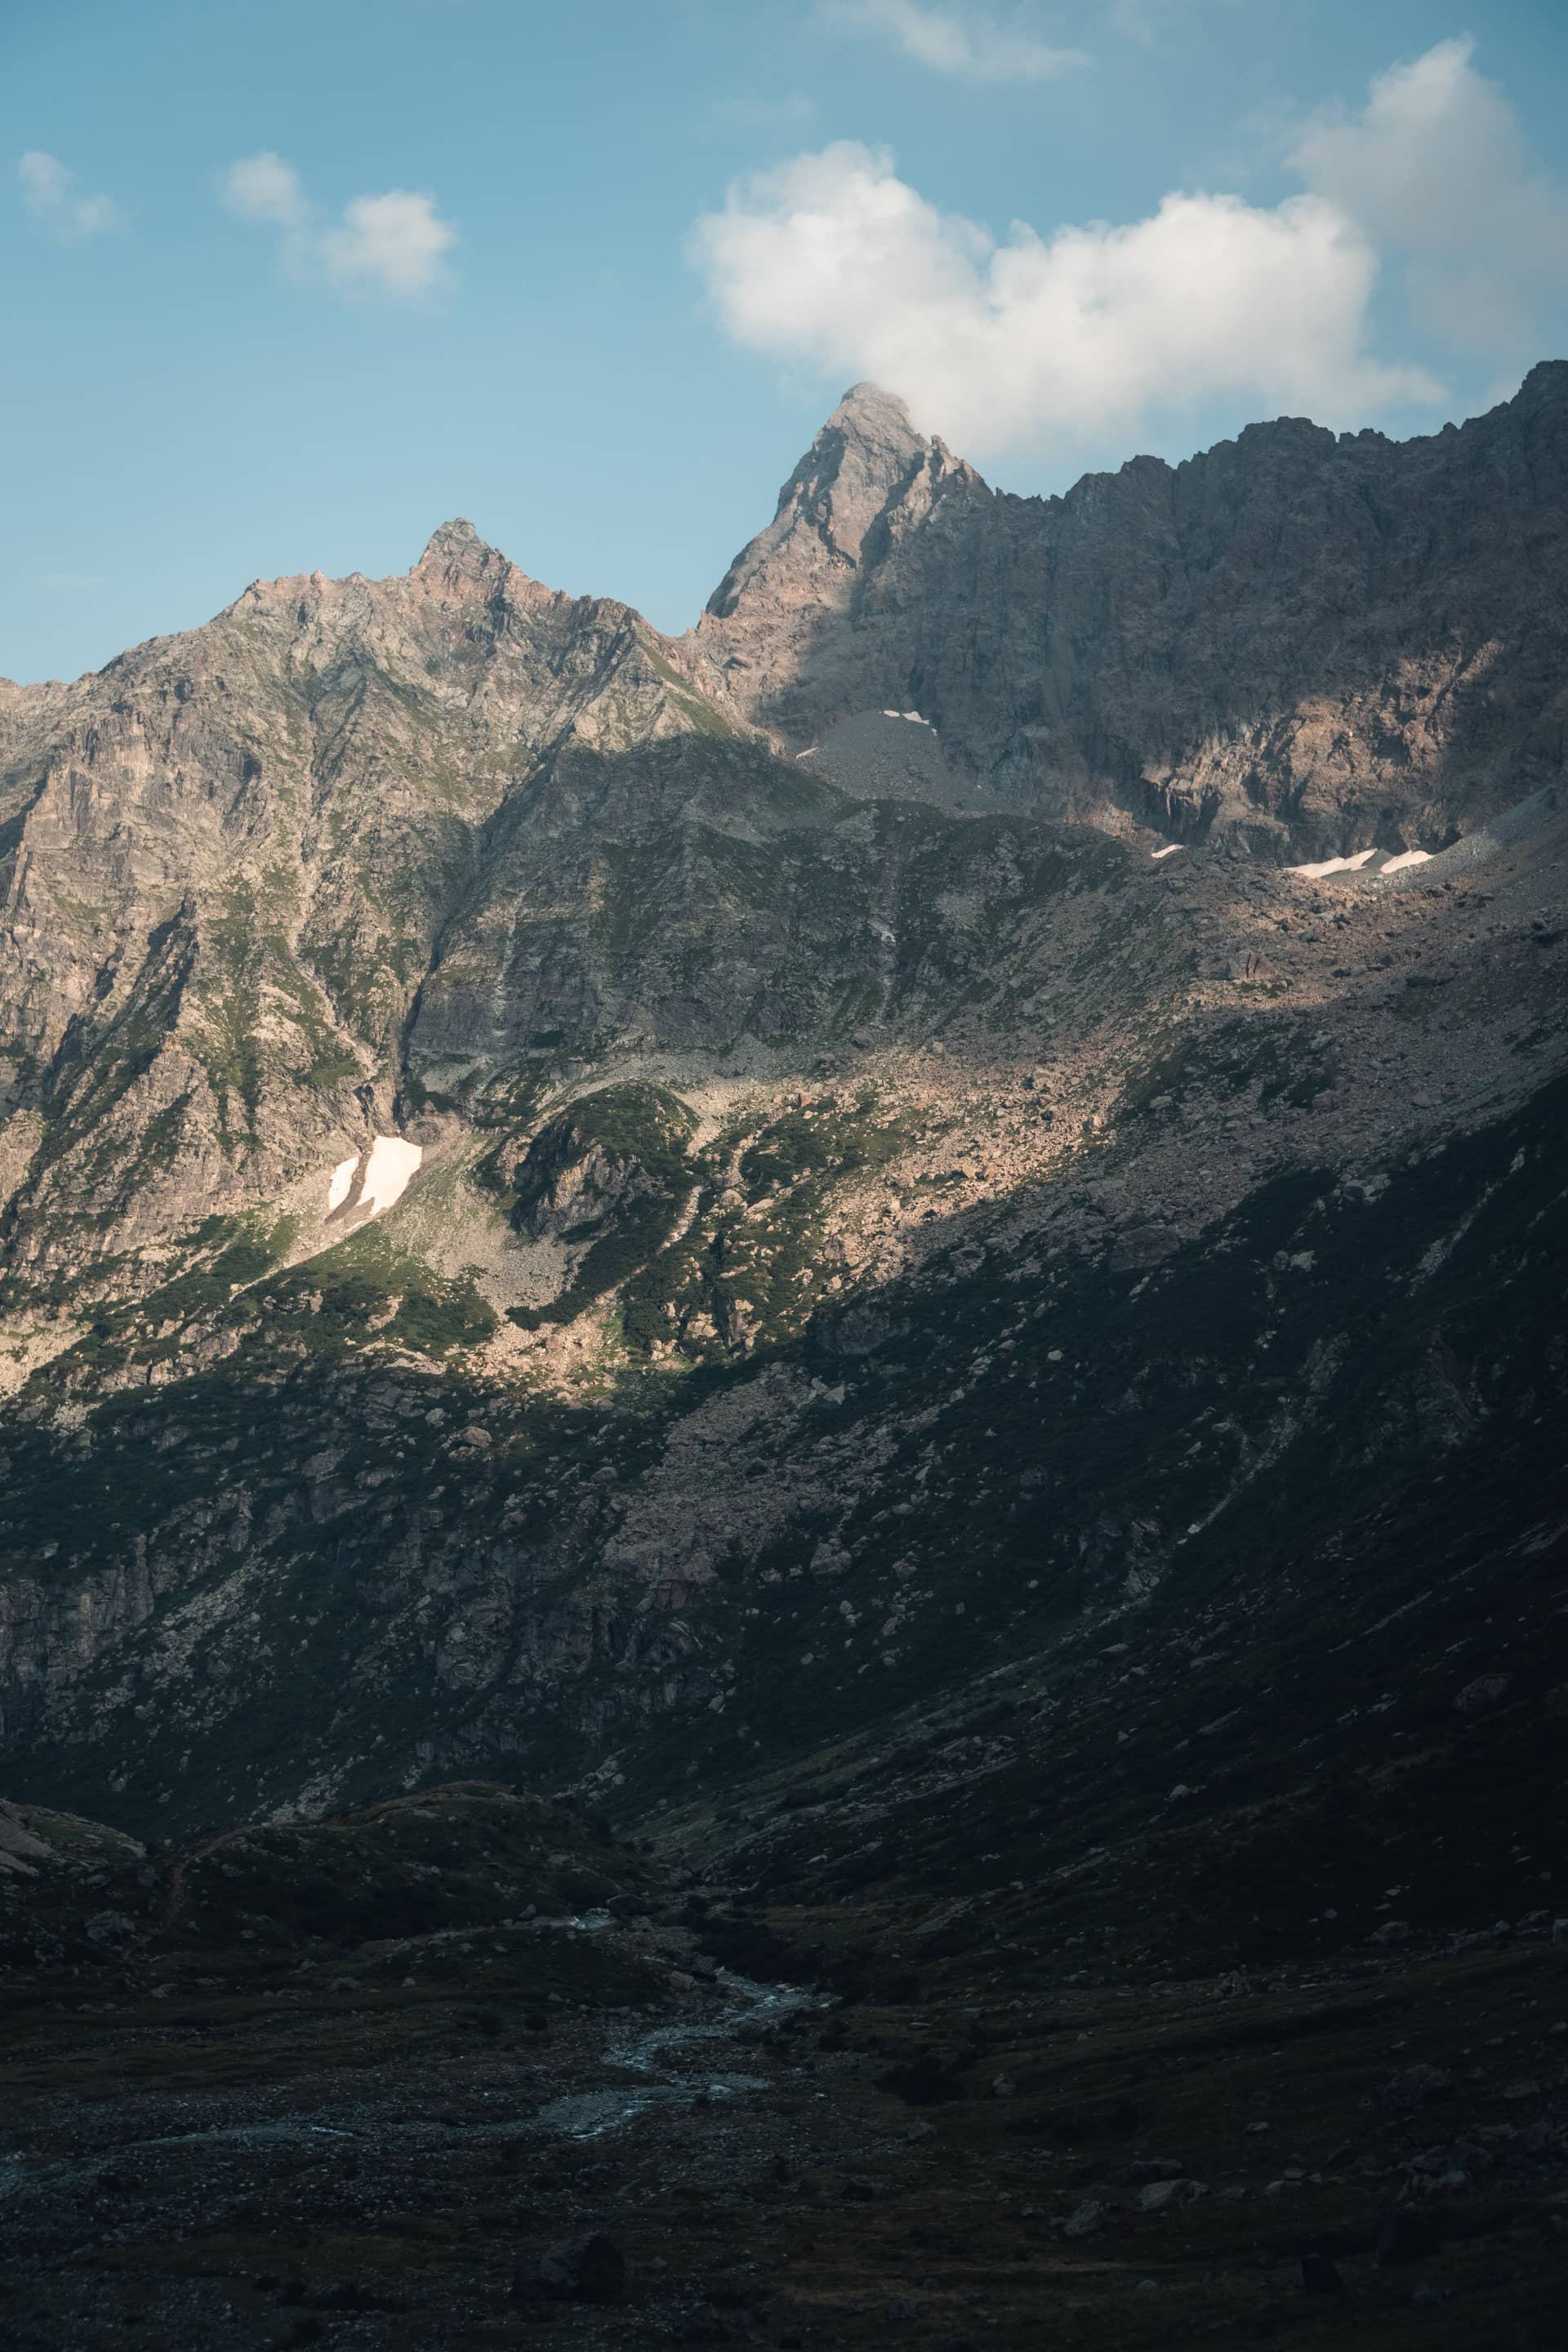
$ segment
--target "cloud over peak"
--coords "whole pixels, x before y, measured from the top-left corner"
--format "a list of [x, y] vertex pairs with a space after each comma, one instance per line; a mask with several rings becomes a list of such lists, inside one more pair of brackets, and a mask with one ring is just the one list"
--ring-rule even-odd
[[352, 198], [338, 223], [319, 227], [297, 172], [273, 151], [264, 151], [235, 163], [225, 177], [222, 194], [229, 209], [243, 218], [283, 229], [283, 264], [292, 277], [321, 278], [350, 292], [371, 292], [395, 299], [413, 299], [432, 290], [442, 278], [446, 256], [458, 242], [456, 230], [439, 215], [430, 194], [400, 190]]
[[942, 213], [899, 177], [889, 153], [845, 141], [732, 188], [725, 210], [698, 222], [692, 246], [722, 326], [740, 343], [843, 373], [867, 373], [907, 394], [924, 422], [971, 449], [1081, 442], [1219, 394], [1349, 422], [1393, 401], [1434, 397], [1438, 387], [1420, 370], [1381, 366], [1366, 352], [1366, 312], [1378, 262], [1371, 245], [1334, 206], [1309, 194], [1264, 210], [1231, 194], [1168, 194], [1152, 215], [1127, 226], [1063, 226], [1047, 238], [1017, 222], [1001, 242], [972, 221]]
[[[1374, 352], [1373, 299], [1385, 268], [1407, 289], [1412, 321], [1431, 344], [1514, 352], [1529, 344], [1546, 292], [1568, 289], [1568, 201], [1531, 157], [1507, 99], [1475, 72], [1469, 41], [1447, 41], [1374, 79], [1363, 109], [1317, 116], [1298, 135], [1289, 163], [1306, 187], [1268, 206], [1223, 191], [1173, 190], [1142, 219], [1037, 228], [1016, 221], [1004, 236], [934, 205], [898, 174], [890, 152], [846, 140], [731, 185], [724, 206], [696, 222], [689, 245], [721, 327], [739, 344], [837, 376], [872, 375], [908, 397], [922, 422], [976, 454], [1034, 446], [1073, 454], [1149, 425], [1175, 425], [1216, 400], [1244, 414], [1306, 413], [1333, 426], [1357, 424], [1443, 398], [1443, 383], [1415, 358], [1384, 359]], [[876, 0], [881, 21], [903, 0]]]

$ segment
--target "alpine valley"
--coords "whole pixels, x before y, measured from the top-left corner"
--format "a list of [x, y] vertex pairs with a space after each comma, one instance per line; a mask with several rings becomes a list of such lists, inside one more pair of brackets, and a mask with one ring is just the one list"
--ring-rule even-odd
[[1281, 419], [1174, 467], [1144, 457], [1045, 501], [997, 493], [872, 384], [847, 393], [691, 632], [668, 639], [621, 604], [554, 594], [454, 520], [403, 577], [258, 581], [205, 627], [144, 644], [73, 685], [0, 686], [0, 2049], [7, 2083], [0, 2329], [27, 2347], [488, 2346], [522, 2341], [1030, 2347], [1248, 2342], [1561, 2352], [1568, 2255], [1568, 362], [1545, 363], [1489, 415], [1404, 444]]

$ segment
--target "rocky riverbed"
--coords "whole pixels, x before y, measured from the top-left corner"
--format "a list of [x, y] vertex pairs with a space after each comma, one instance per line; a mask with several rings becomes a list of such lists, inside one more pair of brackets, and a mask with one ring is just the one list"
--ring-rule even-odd
[[[227, 1861], [254, 1920], [256, 1832], [184, 1858], [119, 1856], [37, 1814], [23, 1829], [58, 1856], [7, 1877], [0, 2332], [40, 2352], [142, 2343], [184, 2352], [324, 2344], [406, 2351], [551, 2340], [604, 2347], [658, 2342], [829, 2347], [1106, 2346], [1287, 2338], [1300, 2346], [1552, 2347], [1568, 2223], [1568, 1956], [1545, 1919], [1446, 1937], [1415, 1932], [1316, 1963], [1208, 1973], [1089, 1970], [1074, 1938], [1015, 1954], [1002, 1969], [959, 1935], [917, 1946], [897, 1906], [737, 1903], [668, 1853], [608, 1843], [584, 1819], [472, 1784], [293, 1832], [268, 1923], [249, 1929], [201, 1898]], [[437, 1841], [458, 1924], [353, 1940], [368, 1859], [391, 1881]], [[574, 1913], [523, 1904], [525, 1843], [606, 1898]], [[725, 1946], [784, 1954], [814, 1979], [765, 1981], [724, 1965]], [[500, 1853], [492, 1917], [476, 1916], [473, 1885]], [[1107, 1920], [1137, 1898], [1118, 1882], [1104, 1892]], [[301, 1931], [296, 1906], [312, 1880], [315, 1919]], [[26, 1935], [48, 1948], [17, 1966]]]

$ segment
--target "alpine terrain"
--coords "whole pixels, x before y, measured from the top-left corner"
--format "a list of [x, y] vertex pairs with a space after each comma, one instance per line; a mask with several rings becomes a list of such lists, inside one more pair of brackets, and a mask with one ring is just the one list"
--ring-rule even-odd
[[75, 684], [0, 685], [0, 1971], [7, 1994], [0, 2334], [32, 2347], [486, 2346], [531, 2340], [1019, 2347], [1249, 2342], [1555, 2352], [1568, 2341], [1568, 362], [1544, 363], [1489, 415], [1408, 443], [1277, 420], [1174, 467], [1144, 457], [1049, 500], [998, 493], [874, 384], [847, 394], [689, 633], [671, 640], [622, 604], [554, 594], [455, 520], [401, 577], [258, 581], [205, 627], [143, 644]]

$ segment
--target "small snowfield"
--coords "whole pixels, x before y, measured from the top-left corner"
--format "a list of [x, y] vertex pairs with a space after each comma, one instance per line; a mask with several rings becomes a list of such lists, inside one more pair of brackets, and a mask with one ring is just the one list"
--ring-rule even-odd
[[356, 1186], [356, 1174], [363, 1163], [359, 1157], [339, 1162], [330, 1176], [326, 1210], [329, 1218], [345, 1207], [371, 1218], [391, 1208], [401, 1198], [424, 1159], [423, 1148], [400, 1138], [375, 1136]]
[[1390, 855], [1373, 846], [1352, 855], [1289, 867], [1286, 871], [1304, 878], [1320, 879], [1341, 872], [1361, 872], [1377, 860], [1376, 871], [1380, 876], [1392, 874], [1430, 861], [1433, 854], [1418, 849]]

